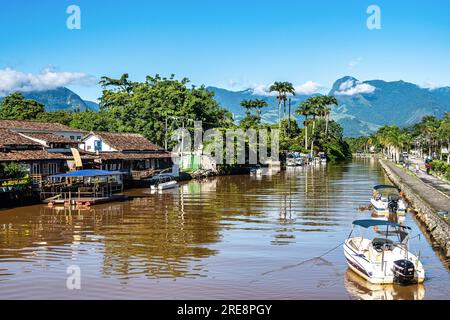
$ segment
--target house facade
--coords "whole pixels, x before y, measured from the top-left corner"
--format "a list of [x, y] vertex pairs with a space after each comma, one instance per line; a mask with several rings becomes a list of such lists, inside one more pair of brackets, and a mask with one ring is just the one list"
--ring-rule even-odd
[[62, 153], [50, 152], [41, 144], [26, 137], [16, 132], [6, 129], [0, 129], [0, 134], [2, 138], [0, 144], [0, 163], [7, 164], [13, 162], [17, 162], [26, 165], [30, 178], [32, 178], [35, 183], [40, 183], [49, 175], [64, 172], [69, 170], [67, 162], [71, 157]]
[[34, 182], [39, 184], [43, 182], [49, 175], [66, 172], [94, 162], [95, 157], [78, 153], [78, 145], [82, 138], [84, 132], [80, 130], [71, 128], [57, 123], [52, 123], [29, 121], [5, 120], [0, 120], [0, 134], [4, 138], [0, 140], [0, 163], [18, 162], [26, 165], [29, 171], [30, 176]]
[[167, 152], [161, 147], [148, 140], [140, 134], [128, 133], [91, 132], [83, 138], [81, 146], [82, 150], [88, 153], [97, 155], [99, 157], [98, 162], [101, 169], [113, 171], [121, 171], [129, 173], [127, 179], [132, 179], [137, 180], [146, 178], [152, 175], [157, 171], [167, 169], [172, 167], [171, 154]]

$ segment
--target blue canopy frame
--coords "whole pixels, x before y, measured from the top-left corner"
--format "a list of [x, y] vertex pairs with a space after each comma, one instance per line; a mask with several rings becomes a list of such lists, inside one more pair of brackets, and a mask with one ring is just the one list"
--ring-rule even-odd
[[393, 185], [377, 185], [373, 187], [374, 190], [385, 189], [393, 189], [400, 190], [399, 188]]
[[360, 226], [364, 228], [367, 228], [375, 226], [389, 226], [394, 227], [408, 229], [412, 229], [409, 227], [400, 225], [400, 224], [393, 222], [383, 220], [369, 219], [365, 219], [361, 220], [356, 220], [351, 224], [355, 225]]
[[76, 177], [90, 177], [107, 176], [122, 175], [126, 174], [125, 172], [115, 171], [98, 170], [94, 169], [88, 169], [86, 170], [79, 170], [66, 173], [62, 174], [52, 175], [48, 177], [53, 178], [57, 178]]

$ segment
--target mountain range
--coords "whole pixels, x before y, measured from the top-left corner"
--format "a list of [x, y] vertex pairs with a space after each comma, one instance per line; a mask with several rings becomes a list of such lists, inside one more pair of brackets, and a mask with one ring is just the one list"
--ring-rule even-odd
[[[347, 76], [336, 80], [328, 94], [336, 96], [339, 104], [333, 107], [331, 117], [342, 125], [346, 136], [357, 136], [369, 134], [386, 124], [390, 125], [407, 126], [419, 122], [425, 114], [440, 117], [446, 112], [450, 112], [450, 87], [445, 87], [434, 89], [423, 88], [415, 84], [402, 81], [389, 82], [381, 80], [360, 81], [353, 77]], [[245, 117], [245, 110], [240, 105], [240, 101], [248, 99], [263, 99], [269, 104], [262, 111], [263, 122], [274, 124], [277, 120], [277, 97], [267, 94], [256, 94], [253, 89], [235, 91], [214, 87], [206, 88], [215, 93], [215, 99], [219, 105], [233, 113], [236, 122]], [[84, 100], [77, 94], [65, 87], [61, 87], [51, 90], [26, 92], [22, 94], [28, 99], [33, 99], [42, 103], [46, 106], [46, 111], [68, 110], [66, 111], [86, 110], [99, 111], [98, 103]], [[291, 107], [293, 115], [298, 104], [306, 100], [311, 95], [297, 95], [292, 98]], [[299, 123], [304, 122], [301, 116], [295, 116]]]
[[[354, 77], [346, 76], [335, 82], [328, 94], [336, 96], [339, 104], [332, 108], [332, 118], [342, 125], [346, 136], [357, 136], [370, 134], [385, 124], [403, 126], [408, 126], [420, 121], [424, 115], [432, 115], [440, 117], [446, 112], [450, 112], [450, 87], [434, 89], [423, 88], [415, 84], [402, 81], [389, 82], [381, 80], [360, 81]], [[245, 116], [245, 111], [239, 104], [241, 100], [258, 98], [267, 101], [268, 107], [263, 110], [263, 121], [271, 123], [277, 121], [277, 99], [273, 96], [257, 94], [251, 89], [240, 91], [232, 91], [214, 87], [207, 88], [215, 93], [215, 98], [218, 103], [232, 112], [237, 120]], [[294, 111], [299, 103], [306, 100], [309, 95], [293, 96], [291, 109]], [[302, 117], [296, 116], [299, 121], [303, 121]]]
[[[22, 92], [22, 95], [27, 99], [31, 99], [39, 102], [45, 105], [45, 111], [57, 111], [61, 110], [70, 111], [86, 111], [84, 110], [98, 111], [99, 108], [97, 103], [90, 101], [83, 100], [81, 97], [69, 89], [65, 87], [59, 87], [55, 89], [38, 91]], [[0, 97], [0, 101], [3, 99]]]

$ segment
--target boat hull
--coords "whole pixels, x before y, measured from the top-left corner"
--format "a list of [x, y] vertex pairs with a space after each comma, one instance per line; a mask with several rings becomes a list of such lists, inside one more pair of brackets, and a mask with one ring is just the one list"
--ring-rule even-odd
[[[387, 203], [380, 201], [378, 201], [372, 198], [370, 201], [375, 211], [380, 214], [382, 213], [385, 214], [389, 213], [389, 209], [387, 207]], [[399, 200], [399, 207], [397, 210], [397, 214], [406, 214], [406, 207], [404, 202], [402, 201], [404, 200]]]
[[175, 181], [169, 181], [171, 182], [167, 182], [156, 185], [152, 185], [151, 188], [153, 190], [163, 190], [170, 189], [178, 187], [178, 183]]
[[[386, 261], [383, 268], [381, 267], [381, 263], [375, 263], [369, 260], [363, 253], [356, 250], [349, 244], [349, 239], [343, 244], [345, 258], [350, 269], [364, 279], [373, 284], [392, 284], [397, 281], [392, 270], [392, 266], [390, 262]], [[411, 283], [423, 283], [425, 276], [421, 263], [416, 273], [414, 279], [409, 282]]]

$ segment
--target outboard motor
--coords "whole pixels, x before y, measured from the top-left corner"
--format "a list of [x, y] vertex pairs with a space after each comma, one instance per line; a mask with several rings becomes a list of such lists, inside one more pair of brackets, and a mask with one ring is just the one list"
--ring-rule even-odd
[[388, 205], [389, 213], [397, 213], [398, 208], [399, 206], [398, 204], [399, 200], [399, 196], [395, 195], [390, 195], [388, 198]]
[[394, 274], [394, 279], [398, 282], [404, 284], [410, 283], [414, 280], [415, 270], [414, 264], [410, 261], [405, 259], [400, 260], [394, 261], [392, 270]]

